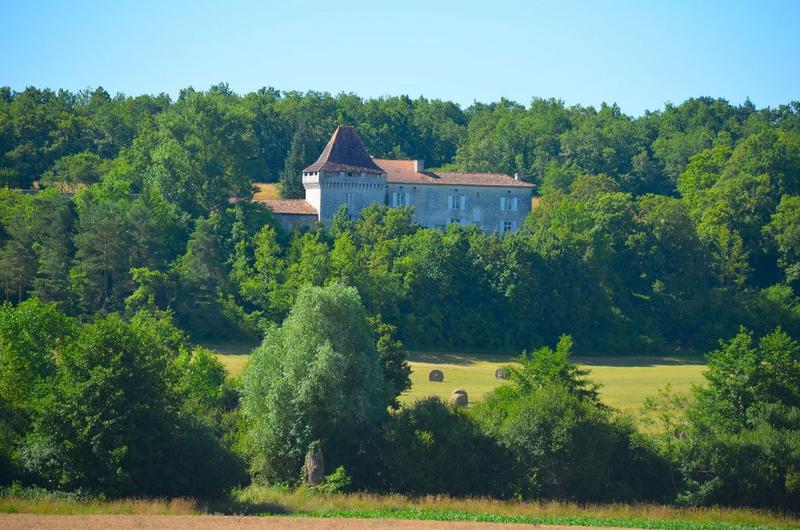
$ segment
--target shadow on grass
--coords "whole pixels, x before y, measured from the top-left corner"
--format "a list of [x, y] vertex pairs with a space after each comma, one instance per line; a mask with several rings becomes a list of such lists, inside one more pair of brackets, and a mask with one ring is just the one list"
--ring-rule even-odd
[[200, 342], [196, 345], [211, 350], [215, 353], [223, 355], [241, 355], [250, 354], [250, 352], [261, 344], [257, 342], [250, 341], [248, 342]]
[[462, 366], [469, 366], [481, 361], [505, 363], [511, 360], [511, 355], [497, 353], [496, 355], [490, 354], [454, 353], [442, 352], [408, 352], [408, 360], [414, 362], [436, 364], [448, 364]]
[[291, 513], [290, 509], [281, 504], [272, 502], [241, 502], [228, 499], [217, 501], [209, 502], [207, 509], [208, 513], [228, 515], [250, 516], [255, 515], [285, 515]]
[[571, 357], [572, 361], [581, 365], [603, 367], [645, 367], [668, 366], [698, 366], [707, 364], [704, 358], [699, 356], [633, 356], [629, 357], [619, 356], [575, 356]]
[[[701, 355], [685, 356], [599, 356], [574, 356], [570, 358], [573, 362], [583, 365], [601, 367], [642, 367], [706, 365], [705, 359]], [[469, 366], [479, 362], [495, 362], [501, 364], [512, 362], [518, 356], [499, 353], [495, 355], [489, 354], [455, 353], [443, 352], [408, 352], [408, 361], [432, 364], [447, 364], [459, 366]]]

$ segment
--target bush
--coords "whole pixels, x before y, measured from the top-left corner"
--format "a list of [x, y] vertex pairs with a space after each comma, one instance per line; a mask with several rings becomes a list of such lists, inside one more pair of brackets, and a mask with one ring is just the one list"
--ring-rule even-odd
[[630, 423], [615, 420], [611, 412], [589, 400], [583, 399], [562, 385], [549, 385], [537, 388], [530, 393], [520, 394], [509, 388], [502, 387], [490, 395], [478, 408], [476, 413], [485, 429], [513, 454], [515, 466], [519, 474], [519, 492], [523, 497], [573, 500], [583, 502], [660, 499], [669, 493], [669, 468], [652, 447], [637, 436]]
[[681, 470], [685, 478], [686, 490], [679, 496], [679, 501], [692, 505], [721, 505], [787, 509], [793, 511], [800, 509], [800, 432], [796, 429], [790, 431], [777, 429], [765, 424], [757, 428], [734, 433], [707, 433], [701, 437], [692, 437], [685, 443]]
[[755, 345], [752, 335], [744, 328], [732, 340], [721, 342], [721, 347], [709, 355], [708, 384], [695, 391], [696, 402], [688, 411], [688, 429], [679, 446], [680, 468], [684, 482], [680, 500], [693, 505], [710, 505], [715, 504], [800, 510], [800, 391], [800, 345], [779, 329], [763, 337]]
[[324, 482], [319, 487], [320, 490], [328, 494], [337, 494], [347, 492], [350, 488], [352, 484], [352, 480], [350, 476], [348, 476], [343, 466], [338, 466], [334, 472], [326, 476]]
[[141, 321], [133, 325], [125, 323], [116, 314], [81, 327], [76, 339], [59, 352], [56, 382], [35, 419], [19, 454], [19, 463], [29, 475], [49, 489], [60, 489], [112, 496], [146, 495], [151, 496], [195, 496], [206, 497], [220, 494], [242, 480], [241, 465], [229, 450], [222, 445], [217, 434], [192, 414], [185, 414], [187, 399], [175, 387], [182, 374], [171, 369], [170, 362], [179, 355], [157, 337], [164, 337]]
[[418, 494], [481, 495], [506, 496], [511, 492], [514, 481], [515, 471], [510, 455], [491, 438], [483, 433], [475, 422], [464, 412], [449, 407], [438, 398], [431, 397], [404, 408], [385, 427], [386, 446], [383, 451], [385, 474], [383, 487], [387, 490]]

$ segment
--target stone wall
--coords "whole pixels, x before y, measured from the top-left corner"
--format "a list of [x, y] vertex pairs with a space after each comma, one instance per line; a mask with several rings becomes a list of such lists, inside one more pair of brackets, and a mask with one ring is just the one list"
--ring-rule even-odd
[[487, 233], [502, 232], [508, 229], [516, 232], [531, 210], [532, 189], [528, 188], [489, 186], [455, 186], [388, 183], [386, 197], [387, 204], [392, 207], [404, 204], [414, 207], [416, 222], [423, 226], [433, 228], [442, 228], [452, 222], [458, 222], [462, 224], [476, 224]]

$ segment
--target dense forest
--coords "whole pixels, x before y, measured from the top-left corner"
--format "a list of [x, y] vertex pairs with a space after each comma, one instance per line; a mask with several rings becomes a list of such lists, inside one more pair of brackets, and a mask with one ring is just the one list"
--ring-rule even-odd
[[[0, 190], [0, 283], [5, 300], [17, 303], [34, 296], [84, 320], [117, 311], [129, 317], [144, 307], [172, 311], [179, 326], [196, 339], [259, 337], [268, 322], [282, 322], [302, 285], [338, 282], [357, 287], [370, 313], [394, 327], [407, 346], [466, 347], [514, 350], [551, 343], [563, 332], [575, 336], [577, 352], [635, 353], [708, 350], [743, 324], [761, 334], [779, 324], [793, 333], [798, 328], [796, 289], [800, 271], [800, 103], [759, 110], [748, 101], [737, 107], [721, 99], [697, 98], [634, 118], [609, 104], [598, 109], [536, 99], [527, 106], [505, 100], [462, 108], [453, 102], [395, 97], [365, 100], [350, 94], [280, 92], [271, 88], [239, 96], [220, 84], [205, 91], [183, 90], [174, 102], [169, 96], [111, 96], [105, 91], [0, 90], [0, 178], [8, 189]], [[443, 232], [414, 227], [409, 211], [374, 207], [353, 223], [341, 217], [329, 230], [283, 233], [263, 207], [247, 202], [254, 182], [281, 181], [286, 196], [297, 196], [300, 170], [315, 157], [338, 124], [355, 124], [373, 156], [423, 158], [427, 165], [463, 170], [517, 172], [538, 186], [542, 199], [518, 234], [500, 237], [454, 226]], [[44, 191], [33, 195], [14, 190], [34, 188]]]
[[[323, 454], [328, 476], [317, 487], [332, 493], [355, 490], [580, 501], [652, 501], [698, 505], [727, 504], [800, 511], [800, 365], [798, 285], [800, 278], [800, 103], [765, 110], [708, 98], [694, 99], [634, 118], [607, 104], [598, 109], [536, 99], [527, 106], [508, 101], [462, 108], [452, 102], [398, 97], [365, 100], [352, 94], [294, 93], [266, 89], [241, 96], [220, 85], [203, 92], [187, 89], [174, 101], [166, 95], [130, 97], [95, 91], [0, 90], [0, 285], [5, 302], [0, 305], [0, 484], [21, 492], [30, 487], [84, 496], [219, 496], [247, 483], [296, 486], [305, 480], [309, 460]], [[355, 125], [374, 156], [424, 158], [429, 166], [518, 173], [537, 185], [541, 200], [518, 232], [501, 236], [454, 224], [442, 232], [413, 225], [411, 209], [370, 206], [355, 220], [340, 212], [329, 226], [286, 233], [252, 197], [254, 182], [280, 181], [285, 196], [297, 196], [299, 173], [339, 123]], [[707, 383], [686, 397], [663, 389], [642, 411], [649, 430], [600, 401], [597, 386], [568, 356], [578, 354], [708, 353]], [[527, 352], [508, 371], [510, 381], [467, 410], [431, 398], [399, 408], [398, 397], [410, 385], [406, 347], [469, 348]], [[231, 379], [213, 354], [195, 344], [209, 339], [260, 340], [241, 379]]]

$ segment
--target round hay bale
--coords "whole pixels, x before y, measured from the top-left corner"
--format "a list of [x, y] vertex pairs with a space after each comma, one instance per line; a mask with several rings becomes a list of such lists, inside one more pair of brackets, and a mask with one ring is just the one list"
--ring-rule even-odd
[[462, 388], [457, 388], [452, 391], [452, 394], [462, 394], [467, 395], [467, 392]]
[[510, 374], [508, 369], [503, 367], [496, 369], [495, 374], [496, 379], [502, 379], [504, 380], [509, 378]]
[[437, 369], [433, 369], [429, 374], [429, 381], [434, 382], [442, 382], [444, 379], [444, 375], [442, 371]]
[[450, 396], [449, 400], [449, 404], [453, 407], [466, 407], [469, 401], [466, 392], [461, 393], [454, 393]]

